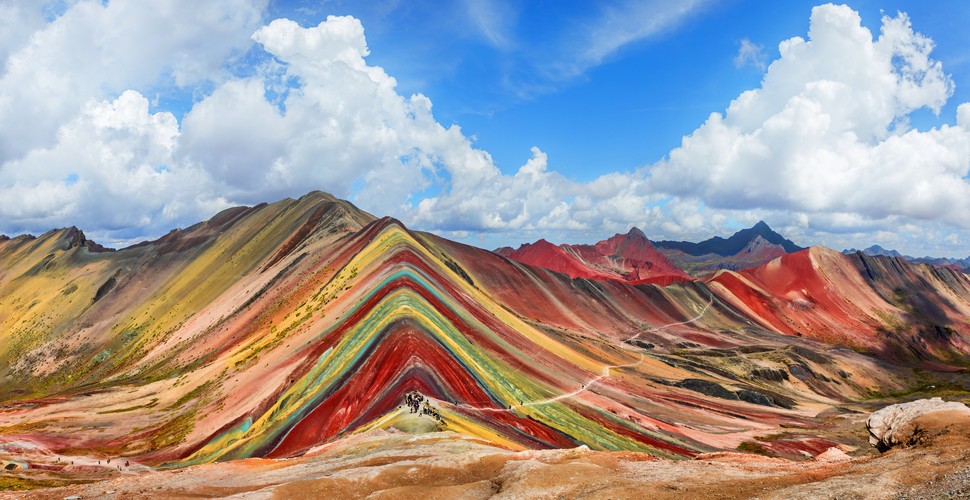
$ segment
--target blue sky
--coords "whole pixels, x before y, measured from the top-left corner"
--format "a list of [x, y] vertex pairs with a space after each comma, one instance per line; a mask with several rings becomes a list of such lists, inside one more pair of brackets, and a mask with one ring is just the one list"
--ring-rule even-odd
[[[34, 2], [0, 1], [0, 60], [6, 61], [0, 84], [0, 167], [0, 233], [39, 232], [55, 226], [78, 225], [98, 239], [119, 246], [193, 223], [231, 205], [258, 203], [319, 189], [345, 197], [373, 213], [395, 215], [411, 226], [489, 248], [545, 238], [555, 241], [596, 241], [637, 224], [653, 239], [701, 239], [730, 232], [763, 219], [800, 244], [824, 244], [838, 249], [877, 243], [909, 253], [966, 257], [970, 250], [967, 134], [958, 122], [958, 106], [970, 100], [970, 8], [965, 2], [845, 2], [844, 7], [797, 1], [591, 2], [551, 1], [386, 2], [219, 0], [199, 5], [186, 1]], [[796, 37], [806, 42], [783, 56], [778, 46]], [[889, 28], [893, 39], [879, 43], [880, 30]]]
[[[630, 169], [662, 158], [713, 111], [721, 111], [742, 91], [759, 86], [764, 69], [750, 64], [738, 68], [734, 61], [742, 39], [763, 46], [766, 64], [777, 57], [777, 42], [806, 32], [812, 7], [821, 2], [729, 1], [697, 2], [697, 8], [654, 34], [623, 45], [581, 73], [543, 77], [536, 74], [571, 58], [569, 40], [577, 26], [601, 14], [600, 3], [581, 1], [511, 2], [505, 13], [514, 19], [494, 26], [504, 44], [494, 42], [469, 19], [455, 20], [466, 14], [460, 5], [444, 10], [435, 2], [280, 2], [271, 4], [271, 13], [315, 26], [327, 14], [350, 14], [362, 20], [372, 54], [369, 59], [397, 78], [401, 94], [422, 93], [433, 99], [436, 118], [443, 123], [457, 123], [495, 158], [498, 167], [512, 172], [528, 158], [528, 149], [537, 144], [554, 159], [558, 170], [579, 180], [589, 180], [604, 172]], [[964, 2], [863, 2], [844, 2], [860, 13], [864, 25], [877, 34], [882, 15], [908, 12], [920, 32], [933, 38], [937, 45], [934, 54], [958, 83], [939, 119], [930, 112], [920, 113], [917, 125], [926, 127], [954, 121], [957, 104], [970, 100], [970, 30], [970, 7]]]

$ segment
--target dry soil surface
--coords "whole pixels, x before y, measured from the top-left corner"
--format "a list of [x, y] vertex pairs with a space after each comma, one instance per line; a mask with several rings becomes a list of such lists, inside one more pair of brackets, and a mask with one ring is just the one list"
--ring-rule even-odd
[[970, 417], [941, 412], [918, 418], [913, 444], [877, 455], [851, 457], [835, 448], [812, 459], [799, 462], [742, 453], [715, 453], [683, 461], [660, 460], [642, 453], [591, 451], [583, 447], [575, 449], [513, 452], [447, 431], [415, 435], [394, 431], [375, 431], [331, 443], [294, 460], [251, 459], [162, 471], [141, 468], [106, 480], [78, 475], [75, 479], [95, 482], [21, 492], [0, 493], [0, 498], [214, 498], [385, 498], [389, 499], [486, 498], [907, 498], [970, 497]]

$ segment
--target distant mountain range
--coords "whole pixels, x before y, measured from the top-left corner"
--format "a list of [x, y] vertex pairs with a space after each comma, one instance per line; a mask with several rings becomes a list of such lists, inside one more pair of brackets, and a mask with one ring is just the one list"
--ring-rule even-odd
[[659, 241], [655, 243], [658, 248], [678, 250], [690, 255], [698, 256], [710, 254], [714, 254], [726, 257], [740, 253], [758, 237], [762, 238], [765, 242], [780, 246], [787, 253], [792, 253], [804, 249], [774, 231], [763, 221], [760, 221], [751, 228], [741, 230], [726, 239], [718, 236], [696, 243], [681, 241]]
[[970, 272], [970, 256], [964, 259], [953, 259], [942, 257], [931, 257], [927, 256], [921, 257], [914, 257], [902, 254], [895, 250], [886, 249], [878, 245], [873, 245], [864, 249], [860, 250], [853, 248], [843, 250], [842, 253], [847, 254], [854, 254], [860, 252], [866, 255], [873, 256], [882, 256], [902, 258], [915, 263], [923, 263], [939, 267], [945, 267], [965, 272]]
[[518, 262], [541, 267], [566, 274], [574, 278], [609, 279], [633, 283], [667, 284], [706, 275], [722, 269], [739, 270], [761, 265], [783, 255], [803, 249], [775, 232], [762, 220], [751, 228], [739, 231], [728, 238], [716, 237], [697, 243], [682, 241], [667, 241], [651, 242], [641, 230], [635, 227], [624, 235], [619, 234], [593, 245], [552, 244], [545, 240], [523, 245], [516, 249], [508, 247], [499, 248], [495, 252]]

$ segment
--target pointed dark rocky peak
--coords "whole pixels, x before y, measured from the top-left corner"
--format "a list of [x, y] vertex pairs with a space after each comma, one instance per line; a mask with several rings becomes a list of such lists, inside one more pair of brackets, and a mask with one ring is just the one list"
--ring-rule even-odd
[[112, 252], [116, 249], [105, 247], [91, 240], [88, 240], [82, 231], [74, 225], [65, 230], [65, 238], [68, 242], [66, 249], [67, 250], [74, 248], [85, 247], [91, 252]]
[[[764, 221], [760, 221], [748, 230], [742, 230], [735, 234], [732, 238], [743, 234], [745, 239], [751, 241], [752, 239], [749, 234], [757, 235], [763, 238], [766, 242], [783, 247], [789, 253], [795, 252], [803, 249], [774, 231]], [[747, 231], [751, 233], [744, 234]]]
[[65, 233], [64, 237], [67, 239], [68, 243], [67, 249], [79, 247], [83, 245], [86, 240], [85, 236], [81, 230], [75, 226], [70, 227], [65, 229]]
[[627, 235], [627, 239], [649, 240], [643, 232], [643, 231], [638, 228], [634, 226], [628, 231]]
[[745, 249], [755, 238], [759, 236], [769, 243], [780, 246], [789, 254], [803, 249], [774, 231], [764, 222], [764, 221], [760, 221], [751, 228], [740, 230], [727, 239], [717, 236], [699, 243], [676, 241], [661, 241], [654, 244], [659, 248], [680, 250], [688, 254], [697, 256], [701, 255], [712, 254], [723, 256], [729, 256], [737, 254]]
[[845, 249], [841, 252], [844, 254], [853, 254], [860, 252], [868, 256], [877, 256], [900, 257], [906, 258], [912, 260], [912, 258], [901, 254], [895, 250], [889, 250], [877, 244], [875, 244], [861, 250], [854, 248]]

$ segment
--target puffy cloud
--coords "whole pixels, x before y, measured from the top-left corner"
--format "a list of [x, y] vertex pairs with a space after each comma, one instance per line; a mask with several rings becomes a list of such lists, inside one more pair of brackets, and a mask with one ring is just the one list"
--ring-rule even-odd
[[178, 157], [181, 163], [192, 164], [205, 171], [215, 179], [221, 179], [227, 197], [243, 202], [266, 201], [251, 199], [251, 194], [261, 189], [270, 179], [272, 166], [284, 153], [288, 132], [278, 108], [265, 99], [266, 89], [261, 79], [252, 78], [227, 82], [198, 104], [184, 117], [182, 124], [183, 133], [179, 142]]
[[822, 5], [813, 9], [808, 40], [796, 37], [779, 44], [781, 57], [770, 65], [760, 88], [742, 93], [723, 114], [715, 113], [650, 171], [650, 188], [675, 195], [700, 198], [710, 207], [724, 209], [772, 209], [799, 212], [849, 227], [865, 220], [887, 222], [890, 217], [945, 221], [970, 228], [970, 186], [964, 178], [970, 170], [970, 132], [965, 127], [970, 120], [966, 103], [959, 108], [957, 125], [922, 131], [907, 128], [907, 115], [923, 106], [937, 113], [952, 93], [953, 84], [938, 61], [931, 60], [932, 41], [913, 31], [906, 14], [884, 18], [878, 40], [861, 24], [858, 14], [845, 6]]
[[368, 65], [364, 58], [369, 53], [360, 22], [354, 18], [332, 16], [314, 28], [303, 28], [290, 20], [275, 20], [252, 36], [270, 53], [286, 63], [288, 73], [303, 84], [286, 98], [284, 124], [289, 136], [284, 154], [273, 165], [272, 182], [284, 189], [304, 186], [308, 182], [348, 197], [354, 184], [371, 176], [375, 182], [365, 183], [357, 201], [374, 202], [373, 210], [383, 213], [394, 213], [399, 207], [399, 201], [424, 184], [423, 170], [433, 169], [435, 151], [428, 142], [432, 137], [446, 133], [432, 118], [430, 101], [420, 94], [405, 98], [395, 92], [396, 81], [379, 67]]
[[0, 140], [0, 162], [17, 158], [34, 148], [51, 146], [61, 126], [74, 117], [85, 103], [119, 95], [125, 90], [167, 83], [169, 79], [181, 87], [217, 77], [228, 57], [250, 46], [249, 34], [257, 27], [266, 0], [220, 0], [209, 2], [178, 0], [151, 2], [118, 0], [107, 3], [91, 0], [74, 3], [59, 17], [37, 31], [36, 10], [12, 4], [3, 8], [32, 13], [27, 24], [5, 35], [2, 48], [8, 51], [5, 72], [0, 79]]
[[113, 101], [92, 102], [84, 106], [79, 116], [59, 128], [56, 146], [34, 150], [23, 158], [6, 164], [0, 174], [4, 202], [0, 206], [0, 218], [16, 221], [27, 227], [54, 227], [72, 219], [76, 221], [97, 221], [96, 229], [122, 229], [134, 227], [162, 232], [180, 223], [189, 222], [200, 212], [209, 212], [226, 206], [226, 202], [205, 189], [211, 185], [207, 174], [172, 164], [172, 154], [179, 136], [178, 124], [174, 116], [169, 112], [149, 113], [147, 98], [130, 89]]
[[10, 55], [18, 50], [28, 43], [31, 35], [45, 25], [44, 12], [44, 4], [36, 0], [8, 0], [0, 4], [0, 75], [6, 72], [6, 63]]
[[158, 235], [178, 225], [192, 223], [228, 205], [209, 172], [174, 161], [180, 135], [176, 117], [168, 112], [151, 113], [144, 93], [153, 89], [188, 87], [225, 79], [226, 62], [252, 44], [250, 34], [257, 27], [267, 0], [220, 0], [209, 2], [174, 0], [147, 3], [125, 0], [108, 2], [86, 1], [8, 2], [0, 3], [0, 55], [4, 63], [0, 78], [0, 195], [0, 219], [6, 232], [43, 231], [55, 226], [80, 225], [110, 242], [145, 235]]
[[[292, 21], [279, 19], [256, 31], [252, 38], [284, 65], [285, 78], [300, 82], [281, 102], [281, 111], [266, 101], [263, 83], [256, 79], [228, 82], [194, 107], [184, 120], [179, 156], [223, 180], [232, 199], [253, 202], [279, 195], [293, 195], [312, 185], [350, 198], [373, 212], [395, 214], [423, 228], [450, 230], [493, 231], [556, 224], [577, 225], [572, 221], [558, 221], [551, 211], [568, 193], [569, 183], [548, 169], [546, 155], [534, 148], [532, 158], [513, 175], [503, 175], [486, 152], [476, 148], [456, 124], [446, 128], [433, 119], [431, 100], [419, 93], [406, 98], [397, 93], [395, 80], [365, 59], [369, 52], [360, 21], [351, 17], [330, 17], [316, 27], [304, 28]], [[434, 194], [418, 201], [412, 194], [431, 188]]]
[[[113, 88], [149, 86], [167, 71], [183, 83], [200, 78], [217, 78], [171, 56], [150, 64], [133, 58], [153, 55], [135, 45], [120, 49], [136, 28], [108, 32], [107, 41], [82, 44], [72, 52], [92, 58], [91, 68], [72, 67], [65, 46], [89, 29], [116, 19], [129, 5], [121, 1], [105, 5], [80, 2], [33, 37], [30, 43], [10, 58], [19, 64], [0, 85], [40, 72], [34, 61], [47, 61], [51, 69], [49, 83], [75, 82], [78, 87], [45, 113], [54, 138], [25, 143], [22, 154], [11, 151], [0, 169], [0, 188], [5, 196], [1, 211], [11, 226], [40, 230], [55, 224], [84, 224], [123, 236], [125, 227], [151, 234], [205, 217], [230, 203], [253, 203], [295, 195], [317, 187], [351, 199], [372, 212], [395, 214], [418, 227], [455, 232], [587, 231], [622, 230], [634, 223], [680, 231], [696, 227], [697, 213], [678, 210], [667, 216], [657, 206], [662, 198], [648, 192], [641, 174], [608, 174], [587, 185], [570, 181], [549, 168], [547, 155], [537, 148], [515, 173], [507, 175], [455, 125], [444, 127], [433, 118], [431, 101], [423, 95], [401, 96], [396, 89], [396, 81], [380, 67], [368, 64], [369, 51], [360, 21], [349, 17], [331, 17], [317, 26], [305, 28], [282, 18], [254, 31], [251, 38], [272, 57], [250, 78], [227, 78], [186, 114], [180, 127], [170, 113], [150, 113], [147, 100], [138, 91], [124, 91], [114, 100], [95, 97]], [[226, 56], [242, 44], [234, 42], [212, 50], [213, 61]], [[203, 13], [200, 25], [184, 29], [189, 33], [203, 32], [208, 24]], [[22, 115], [24, 111], [7, 106], [0, 118]], [[160, 53], [179, 52], [178, 42], [168, 41]], [[225, 22], [237, 27], [248, 23], [245, 16]], [[142, 27], [143, 13], [127, 22]], [[36, 136], [43, 126], [25, 132]]]
[[[546, 215], [531, 221], [507, 217], [489, 227], [494, 230], [533, 229], [541, 220], [547, 229], [607, 232], [638, 224], [656, 237], [700, 238], [724, 231], [724, 222], [749, 223], [765, 218], [807, 242], [836, 241], [839, 234], [873, 234], [891, 228], [914, 228], [914, 220], [970, 226], [970, 190], [965, 178], [970, 168], [970, 103], [959, 107], [956, 127], [946, 125], [926, 131], [909, 129], [907, 116], [921, 107], [938, 112], [952, 93], [953, 83], [931, 56], [933, 41], [913, 31], [906, 14], [884, 18], [880, 37], [876, 39], [863, 27], [857, 13], [846, 7], [827, 5], [814, 8], [807, 40], [797, 37], [780, 43], [780, 58], [769, 65], [760, 88], [742, 93], [724, 113], [714, 113], [661, 162], [633, 172], [607, 174], [585, 185], [564, 180], [553, 184]], [[444, 204], [433, 198], [418, 206], [425, 212], [451, 214], [490, 196], [482, 192], [458, 196], [455, 204]], [[760, 51], [751, 43], [746, 51], [743, 44], [738, 58], [757, 63]], [[509, 206], [492, 201], [486, 207]], [[432, 215], [424, 215], [422, 221], [434, 221]], [[503, 186], [515, 185], [507, 178]]]
[[[433, 118], [430, 99], [418, 94], [406, 98], [396, 93], [396, 80], [364, 60], [369, 53], [360, 21], [349, 17], [330, 17], [316, 27], [304, 28], [289, 20], [277, 20], [255, 31], [251, 38], [273, 57], [254, 77], [228, 78], [186, 113], [181, 128], [171, 113], [150, 113], [147, 99], [137, 91], [125, 90], [114, 101], [87, 97], [117, 87], [145, 85], [168, 66], [176, 74], [190, 75], [195, 66], [180, 67], [177, 57], [142, 69], [119, 67], [139, 55], [151, 57], [152, 53], [117, 47], [132, 33], [120, 34], [110, 43], [92, 43], [74, 53], [96, 52], [90, 72], [68, 67], [63, 46], [90, 27], [114, 18], [111, 9], [127, 7], [123, 1], [107, 5], [79, 3], [32, 38], [32, 43], [12, 56], [15, 66], [0, 86], [42, 71], [36, 62], [49, 61], [51, 77], [40, 84], [81, 86], [39, 113], [48, 121], [25, 130], [23, 143], [10, 141], [0, 168], [1, 211], [7, 222], [3, 230], [42, 229], [57, 224], [80, 224], [108, 230], [137, 227], [143, 232], [162, 232], [163, 226], [205, 217], [230, 202], [255, 203], [319, 188], [353, 199], [375, 213], [394, 213], [432, 228], [455, 226], [471, 230], [521, 226], [544, 215], [550, 202], [519, 202], [513, 199], [532, 185], [534, 199], [559, 199], [560, 193], [535, 188], [531, 183], [558, 177], [546, 170], [545, 155], [537, 151], [516, 177], [503, 176], [486, 152], [476, 149], [456, 124], [445, 128]], [[52, 89], [37, 93], [3, 94], [0, 121], [26, 116], [20, 97], [37, 102]], [[430, 188], [442, 195], [436, 199], [448, 216], [432, 215], [414, 206], [413, 194]], [[497, 197], [475, 198], [501, 188], [509, 199], [487, 207]], [[54, 127], [50, 140], [40, 137], [47, 127]], [[110, 75], [98, 81], [100, 71]], [[164, 52], [179, 50], [169, 45]]]
[[537, 148], [532, 148], [532, 156], [513, 176], [504, 175], [494, 167], [477, 169], [472, 177], [464, 178], [461, 171], [451, 171], [452, 182], [444, 195], [425, 198], [418, 204], [412, 220], [419, 225], [453, 230], [470, 228], [480, 231], [505, 231], [549, 227], [561, 227], [582, 228], [583, 224], [568, 218], [568, 206], [563, 200], [573, 188], [572, 184], [558, 174], [548, 170], [547, 155]]

